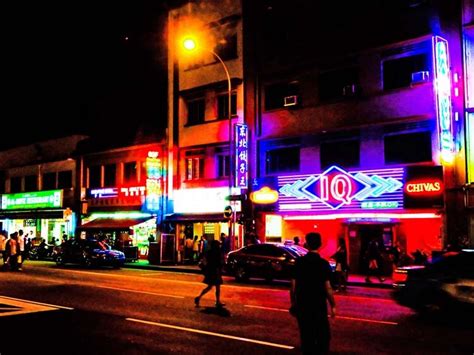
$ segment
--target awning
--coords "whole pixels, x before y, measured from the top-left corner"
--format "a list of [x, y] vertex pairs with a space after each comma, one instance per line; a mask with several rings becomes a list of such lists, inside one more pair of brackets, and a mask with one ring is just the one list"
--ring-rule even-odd
[[164, 220], [167, 222], [181, 222], [179, 221], [188, 222], [224, 222], [228, 220], [224, 216], [223, 212], [222, 213], [218, 213], [196, 214], [188, 214], [176, 213], [165, 216]]
[[114, 230], [124, 230], [147, 221], [151, 218], [127, 218], [123, 219], [105, 218], [97, 218], [83, 225], [77, 228], [83, 230], [89, 229]]
[[14, 211], [6, 210], [0, 210], [0, 219], [63, 219], [63, 209], [53, 210], [43, 210], [40, 209], [36, 210], [12, 210]]

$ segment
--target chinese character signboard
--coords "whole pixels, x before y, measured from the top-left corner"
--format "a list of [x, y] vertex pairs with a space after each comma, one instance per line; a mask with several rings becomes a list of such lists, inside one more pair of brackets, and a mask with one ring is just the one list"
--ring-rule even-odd
[[236, 124], [235, 129], [235, 186], [244, 189], [248, 189], [248, 134], [248, 126], [245, 124]]
[[25, 193], [8, 194], [2, 195], [2, 209], [5, 210], [34, 209], [47, 208], [58, 208], [62, 207], [63, 201], [63, 195], [62, 190], [50, 190], [46, 191], [41, 191]]
[[158, 152], [150, 151], [146, 160], [146, 169], [147, 173], [146, 186], [146, 210], [151, 211], [158, 211], [160, 208], [160, 201], [162, 194], [162, 190], [161, 185], [162, 181], [161, 162]]

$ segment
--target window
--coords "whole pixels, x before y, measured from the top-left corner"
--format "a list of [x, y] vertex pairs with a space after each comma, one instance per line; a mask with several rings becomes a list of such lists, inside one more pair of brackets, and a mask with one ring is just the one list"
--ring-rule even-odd
[[325, 142], [321, 143], [320, 148], [320, 156], [321, 168], [325, 169], [333, 165], [337, 165], [343, 167], [356, 167], [360, 165], [360, 140], [345, 140], [343, 141], [339, 141]]
[[384, 90], [389, 90], [411, 86], [412, 72], [429, 71], [430, 60], [428, 54], [424, 53], [390, 60], [383, 61], [383, 86]]
[[221, 155], [217, 155], [217, 161], [218, 171], [217, 175], [219, 178], [228, 177], [229, 177], [230, 173], [230, 159], [229, 155], [219, 154]]
[[384, 137], [384, 151], [385, 163], [389, 164], [410, 163], [425, 162], [432, 161], [431, 134], [428, 130], [427, 132], [405, 133], [387, 136]]
[[93, 166], [89, 167], [89, 188], [97, 188], [101, 187], [101, 166], [99, 165], [95, 166]]
[[[219, 95], [217, 99], [217, 112], [218, 110], [217, 118], [220, 119], [227, 119], [228, 117], [228, 94], [224, 94], [226, 95]], [[237, 96], [234, 92], [231, 96], [231, 115], [233, 116], [237, 115]]]
[[56, 189], [56, 173], [54, 172], [48, 172], [50, 173], [45, 173], [42, 175], [43, 181], [42, 189], [45, 190], [49, 190]]
[[107, 187], [112, 187], [116, 186], [116, 164], [109, 164], [104, 166], [104, 186]]
[[204, 158], [202, 157], [194, 157], [190, 158], [186, 158], [186, 178], [187, 180], [191, 180], [202, 179], [204, 176]]
[[38, 177], [35, 175], [27, 175], [29, 176], [25, 176], [25, 191], [37, 191], [38, 189]]
[[299, 86], [297, 82], [293, 82], [291, 83], [278, 83], [266, 86], [265, 89], [265, 109], [270, 110], [284, 107], [284, 97], [298, 95], [299, 91]]
[[124, 183], [129, 184], [133, 184], [137, 183], [137, 162], [129, 162], [124, 164]]
[[237, 52], [237, 34], [226, 35], [222, 40], [220, 40], [218, 44], [215, 48], [215, 52], [223, 61], [228, 60], [234, 59], [238, 57]]
[[356, 68], [349, 68], [347, 69], [327, 72], [319, 74], [319, 97], [321, 101], [337, 99], [353, 96], [355, 96], [358, 82], [358, 74]]
[[266, 174], [273, 173], [286, 172], [295, 171], [299, 171], [300, 163], [300, 147], [291, 147], [289, 148], [283, 148], [267, 151], [266, 156]]
[[20, 177], [12, 177], [10, 180], [10, 192], [14, 193], [19, 192], [21, 192], [21, 187], [22, 178]]
[[59, 189], [63, 189], [72, 188], [72, 171], [70, 170], [66, 171], [60, 171], [58, 174], [58, 187]]
[[187, 124], [190, 125], [194, 125], [199, 124], [204, 122], [205, 116], [205, 100], [203, 99], [199, 99], [197, 100], [189, 101], [187, 104], [188, 111]]

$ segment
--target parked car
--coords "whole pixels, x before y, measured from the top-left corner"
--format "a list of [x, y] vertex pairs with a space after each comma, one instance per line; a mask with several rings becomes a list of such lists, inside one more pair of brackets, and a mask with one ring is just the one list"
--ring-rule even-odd
[[467, 309], [474, 310], [474, 250], [465, 249], [457, 252], [448, 252], [436, 258], [430, 263], [426, 265], [416, 265], [400, 267], [395, 270], [393, 276], [394, 295], [396, 300], [401, 304], [417, 310], [428, 310]]
[[69, 240], [63, 243], [58, 249], [56, 253], [55, 260], [57, 265], [62, 265], [66, 263], [77, 263], [88, 267], [93, 266], [105, 266], [122, 267], [125, 261], [125, 255], [123, 252], [113, 249], [107, 244], [94, 239], [76, 239], [72, 240]]
[[[228, 253], [226, 261], [226, 269], [227, 273], [234, 276], [237, 281], [243, 281], [253, 277], [263, 278], [269, 281], [276, 279], [281, 279], [286, 280], [290, 279], [291, 273], [297, 258], [303, 256], [308, 252], [305, 248], [295, 245], [286, 245], [278, 243], [264, 243], [258, 244], [250, 245]], [[335, 263], [330, 263], [333, 272], [335, 269]]]

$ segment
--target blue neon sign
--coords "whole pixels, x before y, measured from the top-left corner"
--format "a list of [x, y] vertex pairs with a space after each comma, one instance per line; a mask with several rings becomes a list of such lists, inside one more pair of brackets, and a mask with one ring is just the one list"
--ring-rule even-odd
[[235, 186], [244, 189], [248, 188], [248, 126], [245, 124], [236, 124], [235, 127], [235, 167]]

